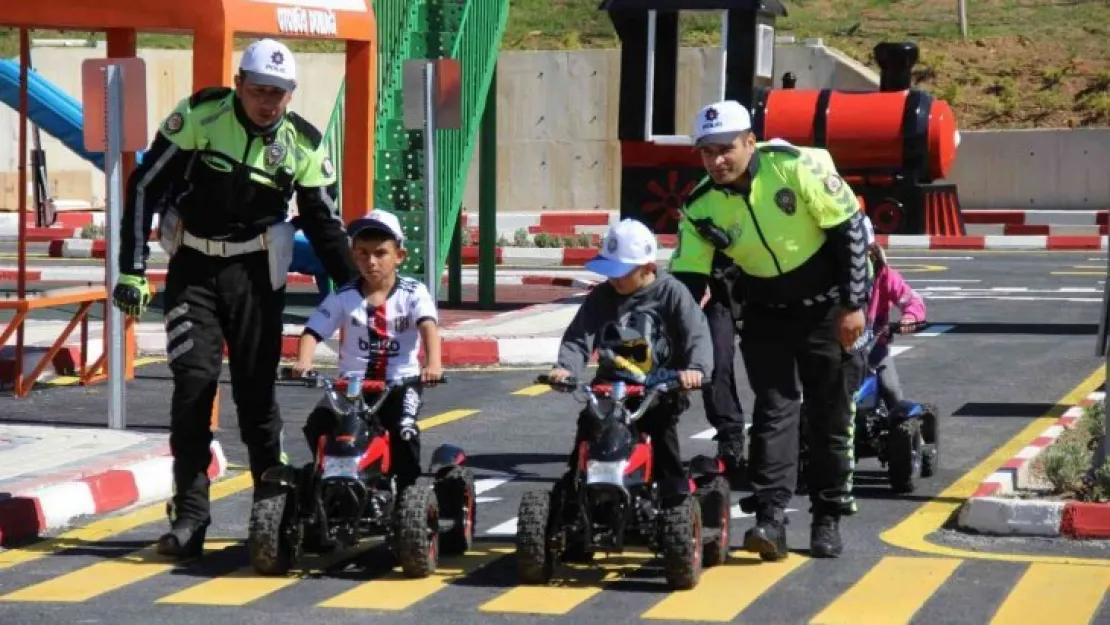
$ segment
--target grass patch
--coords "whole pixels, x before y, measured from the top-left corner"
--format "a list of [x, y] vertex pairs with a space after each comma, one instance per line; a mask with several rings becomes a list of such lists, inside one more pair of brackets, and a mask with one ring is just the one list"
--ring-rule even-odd
[[[951, 102], [961, 129], [1110, 126], [1110, 4], [1104, 0], [983, 0], [967, 4], [969, 40], [960, 40], [956, 2], [939, 3], [928, 0], [784, 0], [790, 15], [778, 22], [778, 32], [802, 38], [821, 37], [825, 42], [877, 70], [870, 53], [878, 41], [915, 41], [922, 53], [915, 71], [915, 84]], [[614, 48], [620, 44], [606, 14], [597, 10], [598, 0], [512, 0], [503, 49], [510, 50]], [[680, 15], [683, 46], [717, 46], [720, 20], [715, 14], [687, 12]], [[139, 35], [140, 47], [189, 48], [192, 41], [187, 37], [164, 35]], [[293, 50], [327, 52], [340, 50], [334, 42], [290, 41]], [[12, 30], [0, 31], [0, 54], [9, 57], [18, 52], [18, 35]], [[88, 33], [67, 33], [53, 36], [80, 37]], [[52, 35], [46, 32], [35, 32], [36, 37]], [[241, 39], [236, 44], [240, 48], [249, 40]]]
[[1042, 451], [1031, 467], [1037, 475], [1044, 478], [1052, 487], [1051, 495], [1082, 501], [1105, 502], [1110, 501], [1110, 458], [1093, 475], [1089, 475], [1093, 454], [1104, 435], [1104, 404], [1096, 404], [1086, 408], [1074, 427], [1063, 432], [1053, 445]]

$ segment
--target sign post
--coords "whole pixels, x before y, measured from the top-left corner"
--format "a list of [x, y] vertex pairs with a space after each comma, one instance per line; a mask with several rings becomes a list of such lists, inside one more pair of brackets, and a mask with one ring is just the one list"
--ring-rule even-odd
[[414, 59], [405, 61], [403, 72], [403, 121], [406, 129], [423, 131], [424, 137], [425, 250], [424, 257], [424, 272], [425, 284], [433, 300], [437, 300], [441, 280], [437, 270], [438, 250], [438, 189], [436, 177], [437, 165], [435, 131], [441, 129], [460, 129], [461, 125], [460, 65], [456, 59]]
[[[146, 112], [145, 63], [139, 58], [119, 59], [90, 59], [83, 62], [82, 69], [84, 116], [84, 137], [86, 150], [105, 152], [107, 244], [105, 260], [106, 278], [106, 293], [109, 298], [119, 278], [118, 263], [120, 240], [120, 224], [123, 205], [122, 157], [124, 151], [137, 152], [146, 146]], [[124, 394], [124, 332], [122, 311], [109, 303], [105, 323], [109, 392], [109, 428], [126, 429], [126, 416]]]

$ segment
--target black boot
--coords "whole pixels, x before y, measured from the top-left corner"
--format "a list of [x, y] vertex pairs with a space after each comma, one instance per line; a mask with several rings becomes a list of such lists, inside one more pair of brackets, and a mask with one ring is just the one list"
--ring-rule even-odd
[[836, 558], [843, 552], [843, 545], [839, 530], [839, 515], [821, 512], [814, 514], [811, 526], [811, 543], [810, 552], [812, 557], [819, 558]]
[[778, 507], [762, 506], [756, 512], [756, 525], [745, 533], [744, 540], [744, 549], [749, 552], [758, 553], [763, 561], [777, 561], [785, 559], [788, 554], [785, 526], [788, 522], [784, 509]]
[[210, 518], [202, 521], [193, 519], [179, 519], [172, 524], [170, 531], [160, 537], [157, 544], [157, 552], [162, 555], [178, 558], [199, 558], [203, 553], [203, 546], [207, 529], [210, 524]]
[[731, 481], [736, 481], [744, 478], [747, 468], [747, 463], [743, 436], [725, 436], [719, 433], [717, 437], [717, 456], [724, 461], [727, 473]]

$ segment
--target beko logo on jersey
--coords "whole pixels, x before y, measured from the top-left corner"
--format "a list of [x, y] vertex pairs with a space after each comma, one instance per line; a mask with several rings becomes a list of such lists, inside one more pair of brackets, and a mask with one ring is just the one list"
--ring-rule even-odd
[[395, 339], [383, 338], [376, 336], [365, 338], [361, 337], [358, 339], [359, 347], [362, 351], [374, 354], [378, 354], [384, 350], [388, 356], [392, 357], [397, 356], [400, 352], [400, 343]]

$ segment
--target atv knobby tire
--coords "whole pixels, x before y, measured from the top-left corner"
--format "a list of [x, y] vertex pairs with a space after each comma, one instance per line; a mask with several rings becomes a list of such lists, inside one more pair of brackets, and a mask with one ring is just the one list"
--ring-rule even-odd
[[939, 413], [935, 405], [924, 404], [921, 428], [921, 433], [924, 446], [922, 453], [920, 472], [920, 477], [927, 478], [934, 475], [939, 466], [940, 451], [939, 438]]
[[516, 539], [516, 555], [518, 576], [521, 582], [527, 584], [545, 584], [551, 579], [554, 563], [548, 544], [548, 530], [550, 514], [550, 494], [543, 491], [530, 491], [525, 493], [521, 500], [518, 512], [518, 519]]
[[701, 518], [706, 527], [719, 532], [718, 537], [706, 542], [703, 548], [703, 562], [705, 567], [710, 567], [725, 564], [728, 557], [730, 537], [731, 505], [731, 488], [727, 479], [723, 476], [717, 476], [707, 485], [699, 490], [698, 498], [700, 506]]
[[915, 490], [914, 477], [917, 468], [920, 464], [921, 452], [921, 442], [920, 421], [916, 419], [905, 419], [894, 426], [889, 433], [887, 455], [889, 480], [891, 489], [897, 493], [911, 493]]
[[289, 517], [288, 502], [290, 495], [283, 491], [278, 491], [269, 496], [262, 497], [253, 502], [248, 530], [248, 547], [250, 560], [253, 568], [258, 574], [270, 576], [286, 574], [299, 556], [300, 544], [296, 537], [287, 536]]
[[424, 578], [435, 572], [438, 564], [439, 540], [439, 510], [434, 491], [431, 485], [422, 478], [404, 491], [397, 509], [396, 526], [396, 553], [404, 575], [410, 578]]
[[435, 483], [436, 496], [441, 514], [449, 515], [454, 522], [452, 528], [440, 537], [440, 552], [445, 555], [462, 555], [471, 549], [477, 520], [476, 516], [477, 506], [474, 479], [470, 469], [463, 467], [453, 467]]
[[702, 570], [702, 526], [701, 509], [696, 499], [691, 496], [686, 498], [679, 504], [663, 509], [661, 517], [661, 535], [660, 545], [665, 577], [669, 587], [675, 590], [684, 590], [692, 588], [698, 583]]

